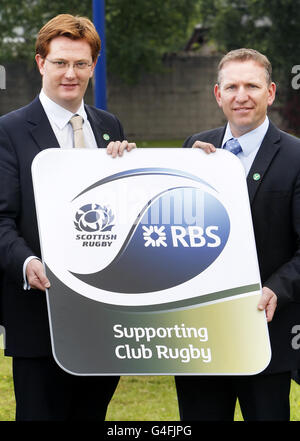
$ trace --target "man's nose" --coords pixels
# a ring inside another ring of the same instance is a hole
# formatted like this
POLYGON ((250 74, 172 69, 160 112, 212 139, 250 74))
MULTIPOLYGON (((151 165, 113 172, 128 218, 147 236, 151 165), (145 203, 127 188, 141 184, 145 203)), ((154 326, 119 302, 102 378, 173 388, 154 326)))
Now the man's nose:
POLYGON ((76 71, 75 73, 74 65, 71 63, 69 63, 66 71, 65 72, 65 76, 68 78, 72 78, 76 76, 76 71))
POLYGON ((236 98, 235 98, 237 102, 244 102, 248 100, 248 94, 245 88, 243 87, 239 87, 237 91, 236 98))

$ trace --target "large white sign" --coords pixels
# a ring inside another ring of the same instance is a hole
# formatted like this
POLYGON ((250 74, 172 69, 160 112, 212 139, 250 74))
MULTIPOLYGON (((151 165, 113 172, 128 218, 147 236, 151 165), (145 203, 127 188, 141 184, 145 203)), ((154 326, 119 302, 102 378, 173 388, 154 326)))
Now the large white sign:
POLYGON ((263 312, 257 310, 261 286, 246 183, 243 167, 235 156, 223 150, 209 156, 198 149, 160 149, 137 149, 121 158, 112 159, 104 150, 80 149, 72 150, 46 149, 35 158, 32 169, 43 261, 51 284, 47 296, 54 357, 60 366, 70 372, 81 375, 122 374, 254 374, 264 369, 271 358, 266 320, 263 312))

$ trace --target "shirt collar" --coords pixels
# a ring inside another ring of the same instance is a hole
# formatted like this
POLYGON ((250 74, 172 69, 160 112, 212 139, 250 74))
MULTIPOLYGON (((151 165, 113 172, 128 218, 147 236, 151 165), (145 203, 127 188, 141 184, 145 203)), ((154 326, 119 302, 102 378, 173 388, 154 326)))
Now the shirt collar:
MULTIPOLYGON (((263 123, 255 129, 237 138, 239 142, 242 149, 244 155, 247 156, 254 151, 259 148, 268 129, 269 125, 269 120, 267 115, 263 123)), ((222 144, 222 148, 224 148, 224 144, 230 139, 235 137, 232 135, 229 123, 228 122, 226 128, 222 144)))
POLYGON ((73 113, 66 109, 61 106, 49 98, 42 89, 40 93, 39 98, 48 118, 60 129, 63 129, 69 122, 71 117, 75 114, 79 115, 83 117, 84 122, 87 121, 87 115, 84 107, 84 103, 83 99, 79 108, 76 113, 73 113))

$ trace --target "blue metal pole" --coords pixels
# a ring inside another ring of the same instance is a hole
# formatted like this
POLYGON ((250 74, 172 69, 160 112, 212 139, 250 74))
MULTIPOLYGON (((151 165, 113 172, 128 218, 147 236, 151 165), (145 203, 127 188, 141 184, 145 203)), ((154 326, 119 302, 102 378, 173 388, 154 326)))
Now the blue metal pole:
POLYGON ((95 106, 102 109, 107 110, 106 78, 106 50, 105 27, 105 0, 93 0, 93 21, 101 40, 101 51, 100 56, 97 63, 95 71, 95 85, 94 92, 95 106))

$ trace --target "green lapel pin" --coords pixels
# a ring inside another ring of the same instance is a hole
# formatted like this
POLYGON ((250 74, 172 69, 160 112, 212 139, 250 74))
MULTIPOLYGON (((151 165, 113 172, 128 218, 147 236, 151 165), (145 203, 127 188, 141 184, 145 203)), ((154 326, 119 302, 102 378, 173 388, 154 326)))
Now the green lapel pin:
POLYGON ((107 141, 111 138, 110 137, 106 132, 104 135, 103 133, 103 138, 106 142, 107 141))
POLYGON ((257 181, 260 180, 261 176, 259 173, 254 173, 253 176, 253 180, 257 181))

